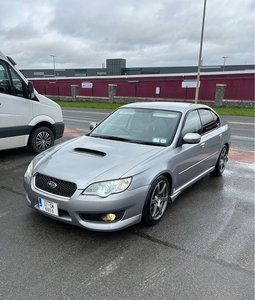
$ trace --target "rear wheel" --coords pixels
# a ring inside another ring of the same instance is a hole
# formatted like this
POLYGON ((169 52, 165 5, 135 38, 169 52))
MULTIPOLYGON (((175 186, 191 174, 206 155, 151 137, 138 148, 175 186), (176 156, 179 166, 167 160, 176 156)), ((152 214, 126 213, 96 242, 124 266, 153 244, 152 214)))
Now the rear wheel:
POLYGON ((226 146, 224 146, 221 151, 220 155, 216 164, 215 169, 211 174, 217 176, 221 176, 223 173, 225 169, 228 159, 228 150, 226 146))
POLYGON ((170 190, 168 181, 166 177, 162 175, 161 175, 153 182, 146 198, 146 199, 143 211, 142 220, 146 225, 153 225, 157 224, 162 217, 166 210, 169 199, 170 190))
POLYGON ((29 139, 28 146, 30 150, 37 154, 53 146, 54 144, 54 136, 52 130, 47 127, 43 126, 44 127, 39 127, 32 131, 32 132, 29 139))

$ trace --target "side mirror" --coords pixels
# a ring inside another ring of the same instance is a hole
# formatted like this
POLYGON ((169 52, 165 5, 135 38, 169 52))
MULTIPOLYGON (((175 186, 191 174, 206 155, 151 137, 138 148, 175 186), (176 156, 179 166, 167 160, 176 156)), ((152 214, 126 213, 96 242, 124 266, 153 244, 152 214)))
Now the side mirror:
POLYGON ((94 129, 97 125, 99 123, 95 122, 91 122, 90 125, 90 130, 94 129))
POLYGON ((192 144, 196 144, 200 142, 201 140, 201 135, 200 135, 196 133, 188 133, 184 135, 183 139, 184 143, 192 144))
POLYGON ((27 87, 27 95, 29 99, 34 99, 35 95, 34 92, 33 83, 29 81, 27 87))

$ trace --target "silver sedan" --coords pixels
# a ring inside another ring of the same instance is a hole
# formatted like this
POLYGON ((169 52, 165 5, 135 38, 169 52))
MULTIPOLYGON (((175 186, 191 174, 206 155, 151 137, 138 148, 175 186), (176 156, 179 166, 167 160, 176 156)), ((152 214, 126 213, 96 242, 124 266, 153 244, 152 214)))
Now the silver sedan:
POLYGON ((125 105, 115 111, 98 124, 93 124, 90 132, 86 135, 65 142, 43 152, 34 158, 28 167, 24 177, 24 186, 27 193, 25 202, 28 206, 45 215, 61 221, 97 231, 114 231, 122 229, 142 221, 147 225, 154 225, 159 222, 166 210, 168 203, 173 202, 182 191, 206 175, 210 174, 218 176, 222 175, 228 159, 228 153, 230 145, 230 129, 228 123, 220 118, 218 114, 208 106, 196 104, 169 102, 144 102, 125 105))

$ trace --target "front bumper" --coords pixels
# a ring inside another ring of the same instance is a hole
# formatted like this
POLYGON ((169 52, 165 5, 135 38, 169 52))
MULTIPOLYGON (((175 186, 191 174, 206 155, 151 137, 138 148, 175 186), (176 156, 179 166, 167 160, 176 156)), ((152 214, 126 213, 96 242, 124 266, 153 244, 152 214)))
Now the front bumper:
POLYGON ((53 123, 54 131, 55 139, 58 139, 62 137, 64 132, 64 128, 65 126, 63 122, 58 122, 54 124, 53 123))
POLYGON ((116 231, 128 227, 141 221, 142 213, 143 208, 148 189, 148 186, 144 186, 134 190, 127 190, 118 194, 113 194, 105 198, 101 198, 96 196, 81 195, 82 190, 77 190, 71 198, 63 197, 54 195, 40 190, 35 187, 32 179, 31 183, 26 177, 24 183, 24 187, 27 193, 26 198, 26 205, 47 216, 60 221, 78 226, 91 230, 98 231, 116 231), (38 197, 57 203, 59 216, 56 216, 48 213, 41 210, 38 204, 38 197), (108 213, 114 213, 118 217, 113 221, 104 221, 101 217, 108 213))

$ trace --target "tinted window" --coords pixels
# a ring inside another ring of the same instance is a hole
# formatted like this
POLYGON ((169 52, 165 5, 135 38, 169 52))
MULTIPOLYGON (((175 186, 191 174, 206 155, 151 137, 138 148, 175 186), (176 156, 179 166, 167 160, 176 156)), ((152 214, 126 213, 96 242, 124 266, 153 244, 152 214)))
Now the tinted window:
POLYGON ((219 120, 218 116, 211 111, 210 110, 200 109, 199 112, 199 116, 200 114, 201 121, 203 128, 203 133, 207 132, 218 127, 219 127, 219 120))

